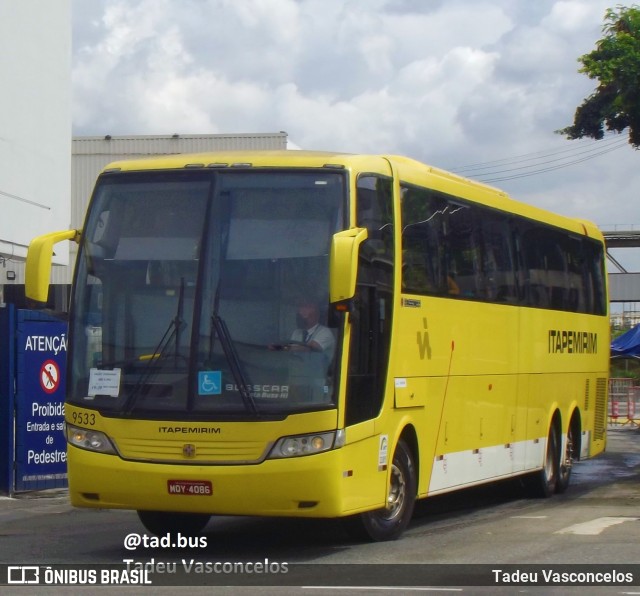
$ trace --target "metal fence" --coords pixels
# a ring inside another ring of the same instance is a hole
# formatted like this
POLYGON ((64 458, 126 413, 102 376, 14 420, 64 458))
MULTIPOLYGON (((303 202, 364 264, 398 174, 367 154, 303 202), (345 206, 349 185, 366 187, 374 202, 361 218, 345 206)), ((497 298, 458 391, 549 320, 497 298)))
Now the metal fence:
POLYGON ((622 378, 610 378, 609 383, 608 418, 609 424, 620 426, 627 425, 640 426, 640 386, 634 386, 634 379, 622 378))

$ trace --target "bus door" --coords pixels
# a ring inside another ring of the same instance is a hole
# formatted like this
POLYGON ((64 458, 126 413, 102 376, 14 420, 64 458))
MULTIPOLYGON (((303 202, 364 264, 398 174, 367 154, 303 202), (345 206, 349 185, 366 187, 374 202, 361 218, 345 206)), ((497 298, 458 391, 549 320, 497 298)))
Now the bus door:
POLYGON ((372 420, 381 412, 385 392, 391 335, 393 295, 393 223, 392 182, 391 178, 369 175, 363 175, 358 180, 356 226, 368 228, 368 238, 360 247, 356 293, 350 317, 351 327, 347 378, 345 423, 348 441, 355 439, 357 444, 352 446, 353 462, 364 462, 356 481, 349 484, 351 488, 347 497, 347 509, 371 505, 372 498, 379 501, 386 486, 386 474, 377 470, 377 459, 371 459, 371 454, 377 454, 378 444, 372 420))

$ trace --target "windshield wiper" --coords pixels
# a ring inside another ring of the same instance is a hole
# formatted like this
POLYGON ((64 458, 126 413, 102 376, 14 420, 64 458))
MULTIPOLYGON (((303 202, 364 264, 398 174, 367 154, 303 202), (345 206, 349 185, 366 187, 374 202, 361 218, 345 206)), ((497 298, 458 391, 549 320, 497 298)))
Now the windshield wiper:
POLYGON ((176 368, 178 365, 178 361, 180 357, 179 349, 182 332, 186 324, 183 317, 184 305, 184 279, 182 279, 179 292, 178 305, 176 315, 170 322, 163 336, 153 352, 126 359, 109 361, 101 361, 100 366, 106 368, 125 367, 137 364, 144 364, 146 368, 152 363, 157 361, 163 356, 166 348, 175 337, 174 355, 176 368))
POLYGON ((184 294, 185 282, 184 277, 181 277, 177 309, 175 317, 173 321, 173 327, 175 339, 174 356, 174 363, 177 368, 178 364, 180 341, 182 333, 182 329, 186 326, 183 316, 184 308, 184 294))
MULTIPOLYGON (((246 408, 251 411, 257 417, 261 417, 253 396, 247 384, 245 375, 242 369, 242 365, 225 322, 219 315, 213 314, 211 320, 212 327, 215 331, 220 340, 221 345, 232 374, 246 408)), ((214 346, 210 346, 211 351, 214 346)))
POLYGON ((167 347, 175 337, 175 347, 174 352, 175 364, 177 368, 179 356, 179 345, 181 333, 183 328, 186 324, 183 318, 184 302, 184 278, 181 278, 176 316, 170 321, 168 326, 160 341, 151 355, 138 357, 139 361, 147 360, 144 369, 141 373, 136 384, 127 398, 123 406, 123 411, 129 413, 132 411, 141 393, 140 391, 143 386, 147 385, 160 368, 159 363, 167 347))

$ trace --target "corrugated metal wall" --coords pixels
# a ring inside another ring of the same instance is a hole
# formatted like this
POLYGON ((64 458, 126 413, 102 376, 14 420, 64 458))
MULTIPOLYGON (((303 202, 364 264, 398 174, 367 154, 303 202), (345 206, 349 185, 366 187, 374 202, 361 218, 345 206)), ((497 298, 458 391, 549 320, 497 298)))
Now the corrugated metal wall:
MULTIPOLYGON (((98 174, 109 163, 116 160, 127 159, 166 154, 178 154, 225 150, 283 150, 287 148, 287 132, 274 133, 198 135, 135 136, 77 137, 72 140, 72 185, 71 208, 69 228, 78 228, 82 226, 88 202, 98 174)), ((70 284, 78 248, 72 243, 70 249, 70 267, 53 266, 52 284, 70 284)), ((24 263, 11 263, 16 273, 15 284, 24 284, 24 263)))
POLYGON ((609 273, 609 296, 610 302, 637 302, 640 295, 640 273, 609 273))

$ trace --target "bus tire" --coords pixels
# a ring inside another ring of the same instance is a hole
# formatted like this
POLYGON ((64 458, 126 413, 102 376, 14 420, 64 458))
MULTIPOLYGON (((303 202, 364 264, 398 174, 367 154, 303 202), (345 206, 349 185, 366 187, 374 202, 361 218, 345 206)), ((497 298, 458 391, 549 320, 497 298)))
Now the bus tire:
POLYGON ((576 430, 573 419, 568 427, 565 447, 562 455, 559 461, 559 468, 555 491, 560 494, 565 492, 569 485, 573 463, 577 458, 576 454, 577 442, 576 430))
POLYGON ((142 524, 148 531, 157 536, 163 536, 169 533, 175 533, 179 532, 184 535, 195 535, 200 533, 206 526, 211 516, 207 514, 193 513, 159 512, 161 511, 137 511, 138 516, 142 524))
POLYGON ((543 468, 533 476, 532 488, 533 496, 543 498, 547 498, 553 495, 557 487, 560 458, 560 437, 556 425, 552 424, 548 437, 543 468))
POLYGON ((397 539, 407 527, 412 517, 417 493, 417 476, 412 451, 404 441, 400 440, 396 448, 393 458, 387 500, 387 506, 381 509, 362 513, 347 519, 347 528, 353 536, 371 541, 388 541, 397 539))

